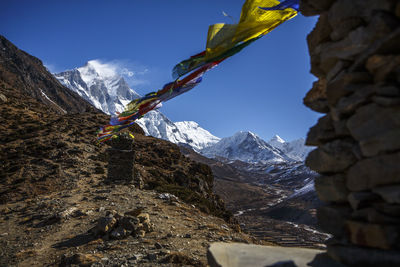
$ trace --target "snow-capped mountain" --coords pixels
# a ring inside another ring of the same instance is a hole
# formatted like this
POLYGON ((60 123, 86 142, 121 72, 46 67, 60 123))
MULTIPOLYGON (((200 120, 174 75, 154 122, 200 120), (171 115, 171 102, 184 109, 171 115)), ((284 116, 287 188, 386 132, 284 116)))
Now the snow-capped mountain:
POLYGON ((92 60, 87 62, 85 66, 71 70, 69 70, 54 75, 62 84, 79 94, 83 98, 92 104, 97 108, 108 114, 114 114, 122 111, 124 106, 132 100, 139 97, 137 93, 129 87, 125 80, 120 75, 97 60, 92 60))
POLYGON ((279 149, 285 153, 288 156, 293 159, 297 161, 304 161, 309 152, 314 149, 311 147, 305 146, 305 140, 302 138, 294 140, 290 142, 287 142, 277 135, 276 134, 273 138, 268 141, 268 143, 274 147, 279 149))
POLYGON ((286 155, 280 150, 272 146, 253 133, 248 131, 241 131, 232 136, 222 139, 217 143, 205 148, 200 152, 207 157, 214 158, 219 156, 233 160, 240 160, 246 162, 256 163, 260 162, 264 163, 269 162, 275 162, 294 161, 286 155))
MULTIPOLYGON (((122 76, 113 68, 109 65, 96 60, 90 60, 85 66, 59 73, 54 75, 61 83, 77 93, 83 98, 100 110, 109 115, 123 111, 125 105, 134 99, 141 96, 130 88, 122 76)), ((202 128, 195 122, 186 121, 174 123, 159 111, 155 110, 148 113, 137 122, 143 129, 147 135, 167 140, 177 144, 186 144, 196 151, 219 141, 220 139, 202 128)))
POLYGON ((220 139, 199 126, 196 122, 190 121, 177 122, 175 123, 171 121, 164 115, 160 111, 156 110, 148 113, 142 118, 138 120, 138 124, 140 125, 147 135, 167 140, 174 143, 188 145, 197 152, 204 148, 219 141, 220 139))

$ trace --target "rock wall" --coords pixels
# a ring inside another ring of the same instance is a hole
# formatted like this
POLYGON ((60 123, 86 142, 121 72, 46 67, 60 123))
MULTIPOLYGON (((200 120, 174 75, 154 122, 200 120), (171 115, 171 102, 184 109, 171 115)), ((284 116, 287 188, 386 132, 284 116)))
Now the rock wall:
POLYGON ((300 12, 306 16, 320 15, 317 24, 307 38, 311 60, 311 71, 318 79, 304 99, 304 104, 313 110, 325 114, 309 131, 306 144, 319 147, 309 154, 305 164, 322 175, 314 181, 319 198, 327 204, 318 210, 318 218, 321 228, 334 236, 327 244, 329 256, 347 265, 358 266, 400 266, 400 75, 400 2, 396 0, 302 0, 300 4, 300 12))
POLYGON ((120 182, 128 183, 134 181, 134 167, 135 153, 132 148, 133 146, 133 140, 129 136, 125 135, 120 135, 120 137, 109 141, 111 148, 107 148, 108 159, 108 163, 107 182, 111 183, 120 182))

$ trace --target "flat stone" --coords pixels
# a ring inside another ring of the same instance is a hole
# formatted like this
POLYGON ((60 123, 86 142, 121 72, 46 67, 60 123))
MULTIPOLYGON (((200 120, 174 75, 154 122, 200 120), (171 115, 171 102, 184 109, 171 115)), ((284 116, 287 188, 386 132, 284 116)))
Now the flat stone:
POLYGON ((366 223, 355 221, 346 221, 346 227, 348 232, 350 236, 350 240, 353 244, 375 248, 386 249, 390 249, 395 247, 393 246, 397 243, 399 236, 399 229, 398 227, 382 225, 378 224, 366 223))
POLYGON ((8 102, 8 100, 6 96, 2 94, 0 94, 0 101, 4 103, 8 102))
POLYGON ((327 84, 326 91, 327 98, 328 102, 331 106, 335 106, 339 99, 345 96, 352 94, 352 93, 365 87, 365 85, 369 84, 372 80, 371 76, 366 72, 355 72, 349 73, 343 72, 334 79, 327 84))
POLYGON ((332 205, 324 206, 318 208, 317 211, 318 224, 322 230, 328 233, 332 234, 337 237, 341 237, 345 235, 345 223, 348 218, 350 218, 352 211, 351 207, 348 205, 341 205, 336 204, 332 205))
POLYGON ((344 171, 356 162, 356 157, 352 151, 354 146, 351 142, 343 140, 335 140, 335 141, 325 144, 314 150, 310 152, 305 162, 307 166, 311 168, 311 169, 320 173, 338 173, 344 171))
POLYGON ((337 245, 328 245, 328 253, 332 258, 345 264, 348 266, 363 266, 367 267, 378 266, 400 266, 400 254, 398 250, 385 250, 368 248, 364 247, 337 245))
POLYGON ((354 211, 355 210, 360 209, 371 205, 374 202, 380 199, 379 195, 375 194, 371 192, 366 191, 364 192, 351 192, 348 196, 348 200, 354 211))
POLYGON ((333 202, 342 203, 347 202, 347 196, 349 192, 346 187, 345 180, 345 176, 342 174, 331 176, 322 176, 315 178, 315 188, 319 198, 325 202, 333 202))
POLYGON ((353 93, 351 95, 340 98, 336 105, 335 110, 337 111, 339 119, 340 118, 349 115, 353 114, 357 108, 371 101, 370 99, 371 97, 375 92, 375 88, 374 86, 370 86, 366 86, 360 87, 353 93))
POLYGON ((94 233, 97 237, 97 235, 102 235, 108 233, 114 227, 117 222, 117 220, 113 217, 103 217, 99 219, 97 224, 94 229, 94 233))
POLYGON ((326 43, 320 45, 320 68, 327 74, 335 65, 339 60, 354 61, 356 56, 360 54, 368 48, 372 38, 371 33, 366 27, 361 26, 355 29, 348 34, 347 37, 339 41, 326 43))
POLYGON ((67 263, 70 265, 71 264, 77 264, 80 266, 90 266, 95 263, 100 261, 102 257, 102 255, 100 254, 89 254, 77 253, 70 258, 67 263))
POLYGON ((395 153, 393 154, 389 154, 366 159, 360 161, 350 168, 347 175, 346 185, 350 191, 363 191, 374 188, 380 185, 385 185, 396 184, 400 183, 400 153, 395 153))
POLYGON ((356 114, 349 118, 347 126, 352 136, 359 141, 361 150, 364 156, 370 157, 384 151, 391 151, 400 149, 400 139, 397 134, 400 128, 400 106, 388 107, 381 107, 374 103, 362 107, 357 110, 356 114))
POLYGON ((372 191, 376 193, 382 197, 387 203, 394 204, 400 204, 400 185, 391 185, 389 186, 373 188, 372 191))
POLYGON ((321 145, 324 143, 337 137, 337 136, 334 129, 332 120, 329 114, 320 118, 315 126, 311 127, 307 135, 307 138, 305 144, 309 146, 316 146, 321 145))
POLYGON ((314 249, 296 248, 257 245, 237 243, 212 243, 208 249, 207 254, 208 264, 212 267, 228 267, 250 266, 254 267, 277 266, 285 266, 280 264, 294 262, 295 266, 301 267, 310 265, 306 265, 311 262, 315 256, 323 252, 323 251, 314 249))

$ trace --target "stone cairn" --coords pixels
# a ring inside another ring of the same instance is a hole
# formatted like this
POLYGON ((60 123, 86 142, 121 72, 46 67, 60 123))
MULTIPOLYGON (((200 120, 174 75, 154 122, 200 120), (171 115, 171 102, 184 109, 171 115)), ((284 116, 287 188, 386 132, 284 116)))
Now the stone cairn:
POLYGON ((333 259, 346 265, 355 266, 400 266, 400 64, 400 0, 301 0, 300 5, 300 12, 306 16, 320 15, 317 24, 307 38, 311 60, 311 71, 318 79, 304 99, 304 104, 313 110, 325 114, 308 132, 306 144, 318 147, 308 155, 306 163, 310 168, 321 174, 314 183, 319 197, 327 204, 318 210, 317 214, 320 226, 324 231, 332 234, 333 238, 327 241, 327 253, 333 259))
POLYGON ((123 133, 117 138, 113 139, 108 142, 112 147, 107 149, 108 159, 108 166, 107 183, 132 183, 136 186, 140 188, 142 187, 142 182, 140 177, 134 177, 134 167, 135 153, 133 149, 133 144, 134 140, 127 134, 123 133))

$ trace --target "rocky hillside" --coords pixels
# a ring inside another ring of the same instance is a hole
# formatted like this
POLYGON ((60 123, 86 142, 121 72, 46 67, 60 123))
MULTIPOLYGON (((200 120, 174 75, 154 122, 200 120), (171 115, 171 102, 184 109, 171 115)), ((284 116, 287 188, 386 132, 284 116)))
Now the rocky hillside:
POLYGON ((3 36, 0 35, 0 81, 2 84, 2 91, 8 90, 7 94, 14 94, 14 89, 18 89, 17 95, 22 93, 34 98, 40 102, 48 106, 52 111, 52 113, 64 114, 69 113, 89 111, 93 110, 93 107, 72 91, 66 89, 49 73, 40 60, 19 49, 10 42, 3 36), (8 85, 7 90, 3 83, 8 85))
POLYGON ((181 147, 182 152, 192 159, 210 166, 214 175, 214 191, 225 201, 227 208, 234 213, 234 218, 238 220, 243 230, 250 233, 260 239, 276 243, 282 246, 306 247, 319 248, 329 236, 317 230, 315 209, 321 205, 314 190, 313 180, 316 175, 300 162, 289 162, 258 164, 229 160, 221 157, 212 159, 203 156, 185 147, 181 147))
POLYGON ((1 77, 0 90, 0 163, 0 265, 67 265, 74 264, 89 265, 95 261, 107 266, 139 263, 145 266, 155 266, 163 262, 199 266, 204 266, 207 243, 216 240, 252 241, 247 236, 236 232, 229 227, 227 222, 231 217, 224 207, 223 203, 212 191, 213 177, 209 167, 184 157, 177 146, 166 141, 144 136, 141 128, 137 126, 130 129, 135 134, 135 163, 136 177, 142 179, 147 190, 140 190, 129 183, 120 185, 106 183, 108 156, 107 145, 97 145, 96 140, 96 131, 99 125, 105 124, 108 119, 106 115, 88 105, 73 93, 53 79, 37 59, 17 49, 3 38, 2 43, 15 50, 15 54, 9 53, 0 63, 1 77), (60 96, 53 97, 48 90, 45 94, 50 100, 46 101, 35 89, 50 84, 48 89, 61 90, 60 96), (15 72, 15 66, 24 66, 24 71, 15 72), (60 108, 68 112, 87 111, 71 114, 65 114, 60 108), (213 214, 223 217, 226 221, 208 215, 213 214), (64 96, 73 96, 67 101, 61 101, 64 96), (164 191, 172 194, 160 195, 164 191))

